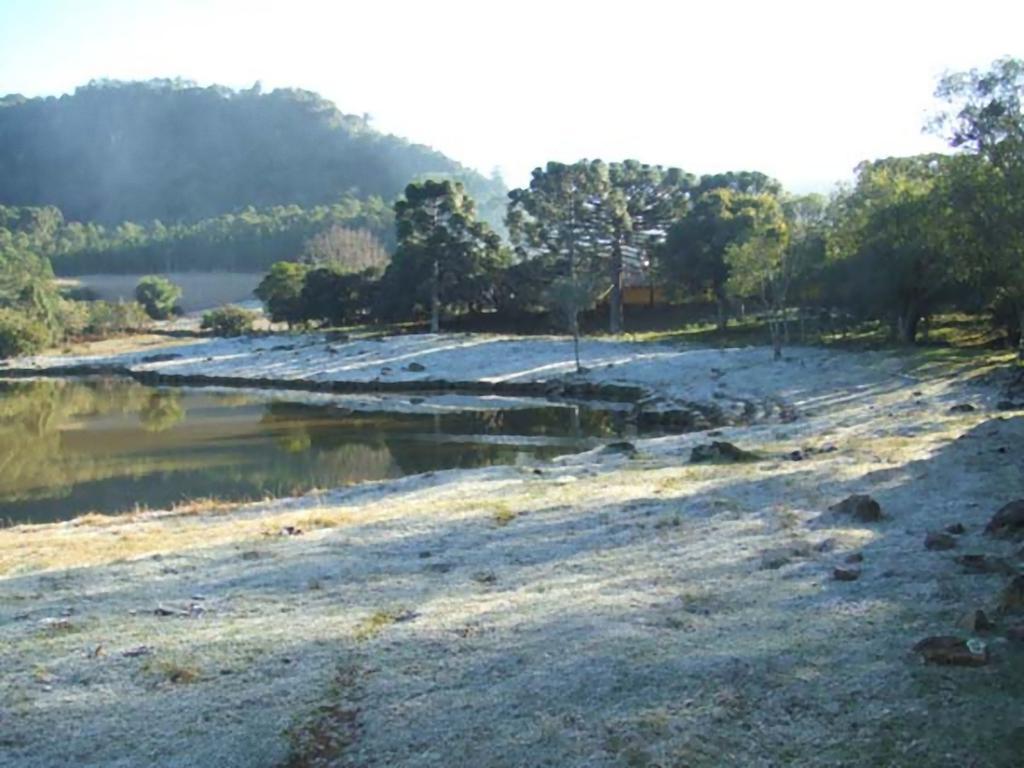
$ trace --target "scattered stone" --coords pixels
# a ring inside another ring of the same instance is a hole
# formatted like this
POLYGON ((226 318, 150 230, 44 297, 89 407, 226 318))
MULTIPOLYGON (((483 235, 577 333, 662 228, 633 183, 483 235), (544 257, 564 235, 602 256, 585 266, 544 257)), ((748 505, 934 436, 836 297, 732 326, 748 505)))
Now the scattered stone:
POLYGON ((1004 589, 1000 599, 1000 608, 1005 612, 1016 612, 1024 610, 1024 575, 1016 575, 1007 585, 1004 589))
POLYGON ((963 404, 958 404, 951 407, 948 412, 953 414, 958 413, 967 413, 974 412, 976 409, 974 405, 967 403, 961 403, 963 404))
POLYGON ((837 539, 829 537, 823 540, 815 546, 815 550, 820 553, 827 553, 833 551, 837 544, 837 539))
POLYGON ((758 455, 741 449, 731 443, 723 441, 713 441, 712 443, 695 445, 691 450, 690 463, 727 462, 747 462, 757 460, 758 455))
POLYGON ((968 554, 955 558, 955 561, 962 566, 964 572, 972 574, 994 574, 1011 575, 1016 573, 1016 569, 1004 559, 984 554, 968 554))
POLYGON ((424 570, 430 573, 441 574, 445 574, 451 572, 454 568, 453 564, 445 562, 439 562, 437 563, 430 563, 425 566, 424 570))
POLYGON ((925 662, 934 664, 960 666, 985 666, 989 660, 987 645, 982 641, 975 639, 967 640, 951 636, 934 636, 926 638, 915 645, 913 650, 921 655, 925 662))
POLYGON ((140 359, 140 362, 145 363, 153 363, 166 362, 178 359, 182 357, 182 355, 178 353, 159 353, 145 356, 140 359))
POLYGON ((957 623, 957 626, 971 633, 991 631, 995 626, 984 610, 980 609, 976 609, 962 616, 957 623))
POLYGON ((966 532, 966 528, 963 524, 958 522, 950 525, 945 528, 945 532, 956 536, 962 535, 966 532))
POLYGON ((997 511, 986 526, 985 530, 986 534, 999 538, 1016 538, 1024 536, 1024 499, 1018 499, 1005 505, 997 511))
POLYGON ((853 553, 847 556, 843 561, 850 564, 862 563, 864 560, 864 554, 857 552, 859 553, 853 553))
POLYGON ((385 366, 380 369, 380 375, 390 375, 393 373, 393 369, 387 366, 385 366))
POLYGON ((422 559, 426 559, 432 557, 433 553, 429 550, 422 550, 418 553, 418 557, 422 559))
POLYGON ((481 571, 473 574, 471 577, 475 582, 482 584, 494 584, 497 580, 496 574, 492 571, 481 571))
POLYGON ((279 530, 278 535, 283 536, 296 536, 301 535, 304 533, 302 529, 292 525, 285 525, 279 530))
POLYGON ((938 551, 950 550, 956 548, 957 544, 956 538, 950 534, 942 532, 929 532, 925 538, 924 545, 927 550, 938 551))
POLYGON ((151 646, 141 645, 127 649, 120 654, 124 657, 133 658, 149 655, 153 652, 151 646))
POLYGON ((860 578, 861 573, 860 569, 849 569, 837 567, 833 571, 833 576, 834 580, 848 582, 855 581, 860 578))
POLYGON ((412 372, 422 372, 426 370, 426 367, 422 364, 414 361, 409 363, 406 367, 406 370, 412 372))
POLYGON ((42 631, 50 633, 70 632, 74 629, 74 625, 70 619, 66 617, 60 617, 58 618, 45 618, 40 620, 39 624, 42 631))
POLYGON ((864 494, 854 494, 839 503, 829 507, 829 511, 843 515, 849 515, 862 522, 877 522, 883 518, 882 509, 878 502, 868 495, 864 494))
POLYGON ((787 454, 787 458, 792 461, 803 461, 805 457, 804 453, 800 450, 795 450, 787 454))
POLYGON ((260 559, 264 556, 259 551, 253 550, 249 550, 242 553, 241 556, 242 560, 251 561, 260 559))
POLYGON ((168 608, 164 606, 158 606, 153 613, 158 617, 181 616, 188 616, 190 612, 177 609, 168 608))

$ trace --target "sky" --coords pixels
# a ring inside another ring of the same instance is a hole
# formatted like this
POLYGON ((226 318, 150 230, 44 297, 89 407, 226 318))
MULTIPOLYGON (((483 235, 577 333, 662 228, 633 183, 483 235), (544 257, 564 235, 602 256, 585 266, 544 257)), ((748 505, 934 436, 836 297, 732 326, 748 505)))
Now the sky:
POLYGON ((182 77, 204 85, 299 87, 319 92, 346 112, 370 115, 375 128, 427 144, 486 174, 497 168, 512 187, 528 183, 530 170, 550 160, 635 158, 700 173, 745 169, 769 173, 795 192, 827 191, 861 160, 945 149, 942 139, 921 130, 940 105, 932 95, 943 72, 986 66, 1003 55, 1024 56, 1024 2, 874 1, 744 2, 518 0, 345 2, 230 0, 0 0, 0 94, 60 95, 94 78, 135 79, 182 77))

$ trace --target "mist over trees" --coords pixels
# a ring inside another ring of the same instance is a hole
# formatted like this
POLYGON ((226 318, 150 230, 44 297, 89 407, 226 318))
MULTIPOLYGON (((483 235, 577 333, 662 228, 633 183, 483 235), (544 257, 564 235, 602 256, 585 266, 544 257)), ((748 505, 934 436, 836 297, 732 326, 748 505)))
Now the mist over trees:
POLYGON ((461 181, 477 199, 485 200, 505 194, 502 185, 460 165, 437 151, 373 130, 366 117, 346 114, 314 92, 282 88, 263 94, 258 84, 249 90, 234 90, 221 86, 200 87, 183 80, 153 80, 145 82, 94 81, 61 98, 25 98, 15 94, 0 98, 0 205, 57 206, 69 220, 94 222, 108 226, 127 221, 195 222, 246 209, 294 205, 309 207, 333 204, 343 196, 394 200, 412 179, 434 175, 461 181))

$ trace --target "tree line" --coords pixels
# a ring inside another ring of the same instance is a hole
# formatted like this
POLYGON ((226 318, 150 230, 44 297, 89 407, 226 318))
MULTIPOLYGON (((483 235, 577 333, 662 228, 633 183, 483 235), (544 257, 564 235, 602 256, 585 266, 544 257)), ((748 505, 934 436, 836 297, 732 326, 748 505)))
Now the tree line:
MULTIPOLYGON (((346 216, 318 213, 314 225, 296 228, 288 259, 274 261, 257 292, 275 321, 329 325, 421 319, 437 331, 456 316, 494 314, 513 320, 541 313, 556 314, 578 339, 580 313, 599 304, 607 306, 607 328, 614 334, 627 328, 622 295, 627 275, 640 274, 674 298, 703 297, 714 302, 720 328, 742 307, 758 306, 767 322, 777 356, 793 307, 851 321, 884 321, 897 342, 915 343, 923 320, 947 308, 990 313, 1012 342, 1020 344, 1024 297, 1024 62, 1004 58, 985 70, 949 74, 937 86, 943 109, 927 127, 947 138, 954 152, 872 160, 857 166, 854 182, 839 186, 830 196, 789 194, 777 180, 755 171, 737 171, 697 176, 677 168, 626 161, 551 162, 534 170, 528 185, 509 192, 505 216, 507 239, 479 216, 473 197, 457 179, 414 180, 390 209, 379 202, 347 202, 346 216)), ((22 209, 15 214, 34 223, 20 228, 37 235, 7 235, 7 242, 68 229, 50 209, 22 209)), ((289 220, 278 207, 248 217, 289 220)), ((0 244, 4 243, 4 212, 0 208, 0 244)), ((205 239, 212 257, 217 240, 205 239)), ((253 249, 266 240, 254 233, 253 249)), ((308 221, 298 208, 294 220, 308 221)))
POLYGON ((871 160, 858 165, 853 183, 838 187, 831 196, 787 194, 779 182, 755 170, 703 175, 633 161, 556 163, 535 169, 528 186, 510 191, 507 211, 508 243, 476 217, 472 200, 457 182, 411 183, 395 206, 396 246, 390 265, 370 271, 276 265, 260 291, 277 320, 327 322, 427 317, 436 331, 442 317, 487 310, 512 316, 539 311, 557 312, 577 335, 579 313, 600 302, 608 306, 608 331, 616 334, 624 329, 622 289, 626 272, 641 272, 672 296, 706 296, 715 302, 720 328, 740 306, 760 307, 779 355, 787 316, 793 306, 840 314, 848 321, 886 321, 895 340, 908 345, 917 341, 922 321, 942 310, 989 311, 1013 343, 1019 343, 1024 301, 1024 124, 1021 106, 1024 63, 1005 58, 986 70, 947 75, 936 90, 945 107, 928 128, 943 134, 957 152, 871 160), (331 271, 348 273, 329 289, 321 287, 331 271))

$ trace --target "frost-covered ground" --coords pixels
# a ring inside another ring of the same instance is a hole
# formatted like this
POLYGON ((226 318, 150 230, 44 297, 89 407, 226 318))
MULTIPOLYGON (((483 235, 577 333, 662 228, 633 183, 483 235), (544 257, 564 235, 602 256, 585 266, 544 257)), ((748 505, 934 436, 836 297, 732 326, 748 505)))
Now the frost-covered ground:
MULTIPOLYGON (((593 452, 539 465, 445 472, 252 505, 0 530, 0 765, 35 766, 1020 766, 1024 734, 1024 658, 1003 636, 1017 616, 1000 616, 988 639, 992 664, 972 669, 923 666, 909 649, 924 635, 960 634, 959 617, 995 602, 1006 575, 963 575, 954 556, 985 552, 1019 564, 1016 544, 986 539, 981 528, 998 506, 1024 495, 1024 411, 996 411, 997 389, 971 380, 976 370, 912 369, 905 357, 800 350, 773 364, 768 350, 698 350, 589 341, 583 349, 590 380, 641 384, 657 396, 689 401, 782 401, 799 416, 785 424, 765 408, 755 424, 637 442, 636 456, 593 452), (751 464, 697 465, 687 462, 693 444, 724 438, 761 455, 751 464), (853 492, 873 494, 887 513, 884 522, 864 524, 825 513, 826 507, 853 492), (952 552, 925 551, 924 534, 959 521, 968 529, 952 552), (863 555, 859 581, 835 582, 831 571, 853 553, 863 555), (950 406, 964 402, 976 410, 950 413, 950 406)), ((564 341, 457 336, 328 343, 315 337, 175 346, 182 357, 135 366, 255 378, 543 380, 570 372, 571 347, 564 341)))

